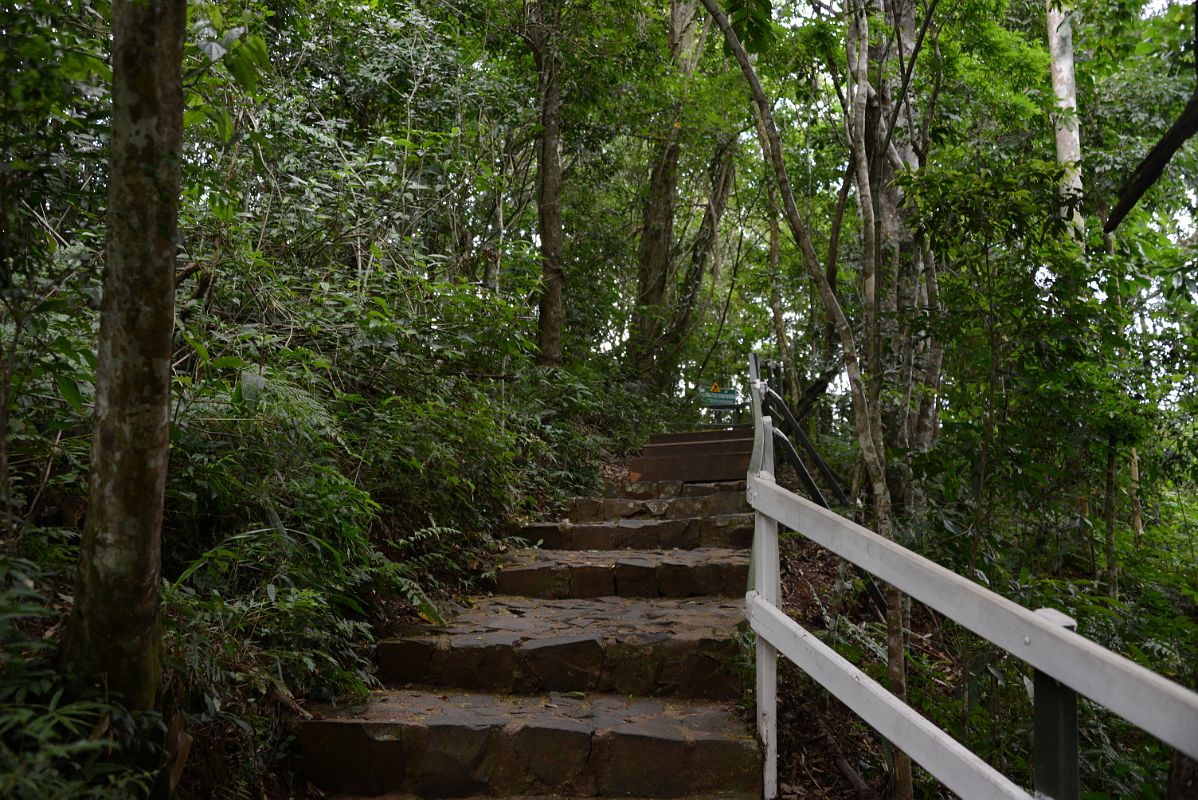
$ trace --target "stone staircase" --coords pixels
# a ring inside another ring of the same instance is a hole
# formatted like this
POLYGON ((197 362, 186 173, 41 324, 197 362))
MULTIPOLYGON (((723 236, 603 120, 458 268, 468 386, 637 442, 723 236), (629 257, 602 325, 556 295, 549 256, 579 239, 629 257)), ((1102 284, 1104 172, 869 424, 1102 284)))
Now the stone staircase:
MULTIPOLYGON (((759 798, 762 776, 758 745, 744 716, 734 706, 740 695, 738 627, 742 622, 753 522, 744 501, 744 481, 691 483, 661 479, 625 482, 606 497, 577 499, 562 521, 524 526, 520 536, 541 546, 512 553, 498 567, 491 596, 468 598, 466 609, 445 626, 424 626, 378 644, 379 677, 387 687, 361 711, 331 711, 302 725, 297 733, 308 780, 334 797, 528 797, 759 798)), ((728 474, 725 445, 692 455, 684 475, 728 474), (703 458, 716 463, 704 472, 703 458)))
POLYGON ((708 431, 653 435, 639 457, 630 464, 630 473, 633 478, 643 481, 733 481, 742 479, 746 474, 752 449, 753 435, 752 426, 738 426, 708 431))

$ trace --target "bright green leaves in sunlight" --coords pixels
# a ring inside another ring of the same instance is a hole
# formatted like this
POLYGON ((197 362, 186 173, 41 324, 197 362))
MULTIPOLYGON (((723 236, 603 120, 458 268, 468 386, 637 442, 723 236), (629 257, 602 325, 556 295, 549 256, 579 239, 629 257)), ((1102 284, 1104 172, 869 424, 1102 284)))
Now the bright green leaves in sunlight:
POLYGON ((772 48, 778 38, 772 17, 773 11, 773 0, 727 0, 726 7, 729 19, 739 38, 749 52, 756 53, 765 52, 772 48))

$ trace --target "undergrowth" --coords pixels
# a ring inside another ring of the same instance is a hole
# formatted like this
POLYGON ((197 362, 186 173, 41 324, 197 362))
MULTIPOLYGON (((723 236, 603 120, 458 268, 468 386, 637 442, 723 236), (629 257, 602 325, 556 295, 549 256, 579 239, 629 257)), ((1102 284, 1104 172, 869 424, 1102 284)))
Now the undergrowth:
MULTIPOLYGON (((92 373, 86 356, 71 361, 80 402, 28 402, 18 407, 21 436, 14 438, 14 500, 24 524, 9 540, 11 559, 4 562, 4 644, 0 690, 0 796, 131 797, 144 794, 174 766, 170 747, 132 749, 135 742, 160 742, 176 714, 192 742, 177 795, 186 798, 274 796, 304 790, 291 784, 289 721, 305 715, 309 703, 361 700, 376 684, 371 651, 376 629, 412 619, 440 620, 444 598, 470 590, 504 540, 509 518, 526 517, 598 486, 602 462, 636 445, 673 408, 644 387, 585 365, 553 371, 535 368, 527 352, 507 358, 514 371, 502 381, 467 376, 477 352, 426 363, 418 370, 377 373, 376 361, 394 361, 422 343, 392 339, 353 349, 351 331, 283 344, 260 331, 245 337, 217 309, 196 312, 178 338, 163 543, 164 674, 160 717, 127 715, 115 699, 59 673, 54 653, 70 597, 84 508, 92 373), (191 332, 202 317, 207 346, 191 332)), ((81 353, 95 317, 85 305, 48 323, 62 350, 81 353)), ((24 376, 24 396, 54 397, 56 375, 50 370, 24 376)), ((380 326, 376 318, 359 326, 364 335, 380 326)))

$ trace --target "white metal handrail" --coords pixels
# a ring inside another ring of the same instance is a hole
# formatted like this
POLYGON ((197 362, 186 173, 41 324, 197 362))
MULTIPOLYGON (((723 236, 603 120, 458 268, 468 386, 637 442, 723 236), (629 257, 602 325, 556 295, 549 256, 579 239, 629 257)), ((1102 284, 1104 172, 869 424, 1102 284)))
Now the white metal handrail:
POLYGON ((747 616, 757 638, 757 707, 759 733, 765 752, 764 795, 769 800, 777 797, 776 661, 779 651, 962 798, 1031 798, 1029 794, 833 651, 780 610, 779 523, 803 535, 1028 663, 1039 672, 1100 704, 1192 758, 1198 758, 1198 694, 1191 691, 1075 633, 1070 618, 1052 609, 1029 610, 871 531, 775 484, 772 419, 762 414, 763 383, 751 361, 750 383, 754 424, 754 450, 747 477, 747 498, 756 515, 751 586, 746 598, 747 616))

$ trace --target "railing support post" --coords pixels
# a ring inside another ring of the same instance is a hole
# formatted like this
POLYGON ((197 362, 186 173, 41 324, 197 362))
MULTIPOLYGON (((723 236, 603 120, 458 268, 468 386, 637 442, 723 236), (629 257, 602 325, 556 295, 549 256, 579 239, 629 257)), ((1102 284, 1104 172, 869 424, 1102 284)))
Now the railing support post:
MULTIPOLYGON (((764 750, 763 775, 763 797, 767 800, 775 800, 778 795, 777 772, 777 650, 760 636, 756 640, 756 693, 758 732, 764 750)), ((753 584, 762 599, 776 606, 781 606, 780 569, 778 522, 757 511, 755 515, 755 532, 753 542, 753 584)), ((774 474, 773 435, 770 417, 763 417, 763 451, 759 477, 772 479, 774 474)))
MULTIPOLYGON (((1034 707, 1033 750, 1034 788, 1037 795, 1056 800, 1076 800, 1079 796, 1078 762, 1078 717, 1076 692, 1048 675, 1034 670, 1034 707)), ((1055 609, 1046 608, 1037 610, 1037 614, 1069 630, 1076 630, 1076 621, 1055 609)))

